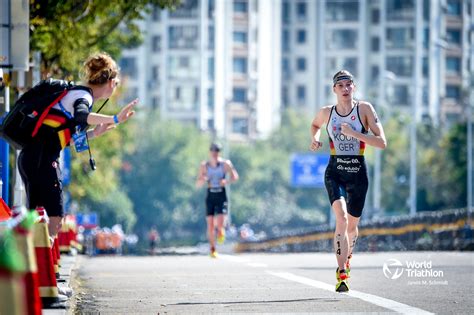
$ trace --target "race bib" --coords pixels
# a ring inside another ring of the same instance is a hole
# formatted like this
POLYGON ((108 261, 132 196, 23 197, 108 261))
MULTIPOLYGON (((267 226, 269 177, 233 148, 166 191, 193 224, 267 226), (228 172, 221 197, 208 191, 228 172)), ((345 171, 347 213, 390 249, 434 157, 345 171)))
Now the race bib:
POLYGON ((89 149, 89 147, 86 135, 86 131, 81 131, 83 132, 78 132, 73 135, 72 137, 73 139, 76 152, 80 153, 89 149))

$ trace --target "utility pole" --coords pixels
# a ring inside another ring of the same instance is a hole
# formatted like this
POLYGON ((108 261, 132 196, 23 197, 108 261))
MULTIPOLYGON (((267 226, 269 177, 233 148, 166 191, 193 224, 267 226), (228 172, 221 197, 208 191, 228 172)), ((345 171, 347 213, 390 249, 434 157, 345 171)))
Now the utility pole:
POLYGON ((415 215, 417 211, 417 157, 416 153, 417 141, 417 131, 418 111, 421 106, 422 96, 422 66, 423 32, 423 1, 416 1, 415 28, 415 51, 414 74, 413 78, 414 82, 414 95, 411 106, 412 114, 410 128, 410 192, 409 197, 410 215, 415 215))

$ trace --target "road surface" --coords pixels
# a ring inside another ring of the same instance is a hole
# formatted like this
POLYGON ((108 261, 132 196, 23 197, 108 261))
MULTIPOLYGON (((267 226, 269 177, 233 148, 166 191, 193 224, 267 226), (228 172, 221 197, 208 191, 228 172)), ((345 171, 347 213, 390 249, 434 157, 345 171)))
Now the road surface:
POLYGON ((76 273, 76 302, 75 313, 96 312, 103 314, 167 314, 184 313, 188 314, 203 313, 299 313, 334 312, 338 313, 373 312, 416 314, 430 313, 445 314, 474 314, 473 281, 474 253, 444 252, 391 252, 387 253, 357 253, 353 259, 349 293, 334 293, 335 279, 335 258, 333 254, 325 253, 281 254, 256 254, 222 255, 216 260, 203 255, 138 257, 79 257, 76 273))

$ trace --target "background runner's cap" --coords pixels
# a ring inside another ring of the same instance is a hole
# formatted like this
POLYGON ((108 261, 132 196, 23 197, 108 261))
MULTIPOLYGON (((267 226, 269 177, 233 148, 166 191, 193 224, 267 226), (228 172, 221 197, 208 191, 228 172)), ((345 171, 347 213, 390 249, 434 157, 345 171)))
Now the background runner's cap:
POLYGON ((216 152, 220 152, 221 150, 222 149, 220 144, 216 143, 212 143, 210 147, 210 151, 216 152))
POLYGON ((353 81, 353 76, 349 71, 345 70, 339 70, 333 77, 333 82, 334 86, 338 81, 344 80, 348 80, 353 81))

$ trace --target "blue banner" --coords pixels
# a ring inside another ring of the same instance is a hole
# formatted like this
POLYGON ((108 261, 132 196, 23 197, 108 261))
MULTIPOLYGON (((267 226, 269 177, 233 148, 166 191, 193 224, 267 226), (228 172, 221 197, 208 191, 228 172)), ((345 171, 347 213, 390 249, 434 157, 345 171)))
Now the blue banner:
POLYGON ((308 153, 302 154, 293 154, 291 160, 291 186, 297 188, 301 187, 308 188, 319 188, 324 187, 324 176, 325 170, 329 160, 329 155, 314 154, 308 153))
POLYGON ((78 213, 76 214, 76 218, 78 226, 82 226, 85 228, 94 228, 99 226, 99 218, 97 213, 93 212, 91 213, 78 213))

